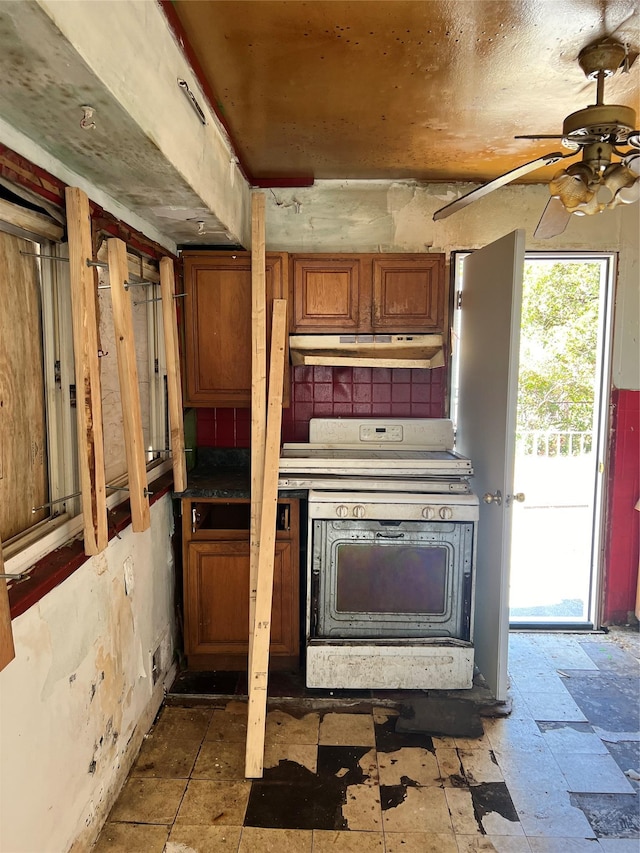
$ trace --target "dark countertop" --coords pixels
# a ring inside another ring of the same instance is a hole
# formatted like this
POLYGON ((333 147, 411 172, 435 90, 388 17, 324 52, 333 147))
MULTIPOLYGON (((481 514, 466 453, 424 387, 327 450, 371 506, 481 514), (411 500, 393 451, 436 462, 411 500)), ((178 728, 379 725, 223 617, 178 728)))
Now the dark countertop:
MULTIPOLYGON (((196 450, 197 464, 188 474, 187 488, 182 492, 174 492, 174 498, 250 498, 250 451, 246 449, 234 449, 201 447, 196 450)), ((279 490, 279 497, 307 498, 307 490, 279 490)))

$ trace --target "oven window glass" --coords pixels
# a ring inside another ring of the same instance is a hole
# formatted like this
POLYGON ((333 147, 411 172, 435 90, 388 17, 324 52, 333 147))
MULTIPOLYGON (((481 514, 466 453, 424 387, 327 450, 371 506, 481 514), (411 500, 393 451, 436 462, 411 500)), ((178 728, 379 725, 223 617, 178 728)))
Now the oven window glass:
POLYGON ((404 613, 443 614, 445 610, 447 583, 447 563, 448 553, 445 548, 404 545, 382 546, 376 543, 340 544, 337 550, 336 610, 343 613, 404 613))

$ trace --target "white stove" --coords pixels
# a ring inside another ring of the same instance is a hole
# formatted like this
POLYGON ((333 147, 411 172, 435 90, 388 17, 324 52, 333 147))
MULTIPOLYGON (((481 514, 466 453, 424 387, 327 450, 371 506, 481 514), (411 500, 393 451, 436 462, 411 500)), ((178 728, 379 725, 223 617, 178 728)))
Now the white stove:
POLYGON ((400 689, 458 689, 471 687, 473 676, 473 630, 474 568, 479 503, 468 482, 473 473, 471 461, 453 450, 453 427, 449 420, 344 419, 312 419, 308 444, 284 444, 280 461, 280 488, 309 488, 309 515, 306 640, 306 680, 309 687, 400 689))

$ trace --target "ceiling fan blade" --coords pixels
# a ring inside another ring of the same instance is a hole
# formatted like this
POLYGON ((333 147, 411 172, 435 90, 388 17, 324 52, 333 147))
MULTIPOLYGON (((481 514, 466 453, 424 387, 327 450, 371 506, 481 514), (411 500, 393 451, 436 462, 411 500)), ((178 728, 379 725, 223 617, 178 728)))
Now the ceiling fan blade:
POLYGON ((433 216, 434 221, 447 217, 493 191, 543 166, 551 165, 562 159, 575 156, 575 151, 568 154, 554 152, 543 156, 524 164, 473 190, 435 212, 433 216))
POLYGON ((551 197, 547 203, 533 236, 539 239, 548 239, 563 233, 570 219, 571 215, 566 209, 558 197, 551 197))
POLYGON ((514 136, 514 139, 527 139, 531 140, 548 139, 561 139, 564 137, 560 134, 553 134, 549 135, 541 134, 535 135, 520 135, 514 136))

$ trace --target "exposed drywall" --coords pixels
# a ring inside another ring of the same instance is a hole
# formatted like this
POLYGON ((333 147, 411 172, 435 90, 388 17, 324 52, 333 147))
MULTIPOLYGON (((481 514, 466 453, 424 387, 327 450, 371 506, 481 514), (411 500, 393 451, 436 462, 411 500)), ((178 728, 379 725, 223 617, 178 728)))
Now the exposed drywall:
POLYGON ((415 182, 351 181, 321 181, 309 188, 271 190, 266 195, 266 236, 268 250, 298 252, 306 251, 367 252, 437 251, 446 252, 478 248, 517 228, 526 229, 526 250, 615 251, 619 253, 619 274, 616 298, 614 345, 613 384, 620 388, 640 388, 638 335, 639 325, 639 273, 638 246, 640 230, 640 205, 625 205, 592 217, 572 217, 564 234, 549 240, 535 240, 533 234, 549 196, 546 185, 504 187, 449 218, 433 223, 433 212, 472 186, 438 184, 422 185, 415 182))
POLYGON ((102 554, 90 559, 76 573, 12 623, 17 657, 0 675, 0 850, 16 853, 87 850, 103 822, 162 700, 162 677, 154 688, 151 668, 154 649, 161 647, 161 677, 167 674, 173 655, 173 561, 171 538, 173 520, 170 496, 165 496, 151 508, 151 529, 134 535, 129 526, 102 554))

